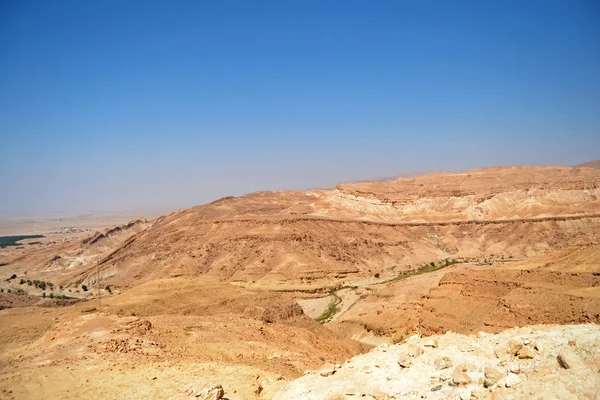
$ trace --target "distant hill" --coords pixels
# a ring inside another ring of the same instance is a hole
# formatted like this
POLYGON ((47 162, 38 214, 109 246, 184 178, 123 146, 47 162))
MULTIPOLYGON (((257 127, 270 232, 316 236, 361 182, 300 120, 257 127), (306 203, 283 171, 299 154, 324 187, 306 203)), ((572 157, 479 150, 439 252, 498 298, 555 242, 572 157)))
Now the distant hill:
POLYGON ((600 169, 600 159, 596 159, 598 160, 589 161, 581 164, 576 165, 575 167, 586 167, 600 169))
POLYGON ((354 180, 339 182, 331 185, 325 186, 316 187, 315 189, 320 190, 326 190, 335 189, 338 184, 351 184, 363 182, 386 182, 398 180, 400 178, 414 178, 432 173, 434 171, 408 171, 406 172, 392 175, 372 177, 354 180))

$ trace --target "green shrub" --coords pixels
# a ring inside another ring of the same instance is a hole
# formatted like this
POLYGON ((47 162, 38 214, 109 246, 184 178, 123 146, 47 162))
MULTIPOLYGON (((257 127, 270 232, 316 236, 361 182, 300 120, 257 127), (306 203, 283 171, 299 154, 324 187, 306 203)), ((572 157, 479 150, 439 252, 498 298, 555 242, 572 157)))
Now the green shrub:
POLYGON ((83 291, 88 291, 88 287, 85 285, 83 285, 81 286, 83 291))

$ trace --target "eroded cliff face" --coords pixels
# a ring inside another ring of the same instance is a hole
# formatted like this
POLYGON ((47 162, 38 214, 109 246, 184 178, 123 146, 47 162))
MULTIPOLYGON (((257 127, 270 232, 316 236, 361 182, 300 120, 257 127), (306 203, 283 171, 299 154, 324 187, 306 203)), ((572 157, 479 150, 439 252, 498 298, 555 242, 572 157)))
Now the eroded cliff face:
POLYGON ((295 399, 317 400, 366 399, 456 399, 512 399, 535 398, 572 399, 596 399, 600 394, 600 375, 597 368, 600 363, 600 327, 596 325, 549 326, 539 325, 507 330, 494 335, 481 333, 476 336, 466 336, 449 332, 444 335, 423 338, 413 337, 404 343, 390 346, 382 345, 366 354, 357 356, 340 365, 326 365, 320 370, 306 372, 305 376, 294 381, 273 397, 274 400, 295 399))

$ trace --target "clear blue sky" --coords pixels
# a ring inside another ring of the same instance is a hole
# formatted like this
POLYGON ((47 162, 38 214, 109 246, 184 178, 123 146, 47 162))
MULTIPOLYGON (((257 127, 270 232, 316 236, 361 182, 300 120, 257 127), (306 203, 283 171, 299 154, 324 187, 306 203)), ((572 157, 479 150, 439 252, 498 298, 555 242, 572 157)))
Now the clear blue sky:
POLYGON ((475 167, 514 164, 572 164, 600 157, 600 1, 585 1, 188 1, 7 1, 0 1, 0 212, 175 209, 195 205, 223 196, 265 189, 302 189, 341 181, 415 170, 460 170, 475 167))

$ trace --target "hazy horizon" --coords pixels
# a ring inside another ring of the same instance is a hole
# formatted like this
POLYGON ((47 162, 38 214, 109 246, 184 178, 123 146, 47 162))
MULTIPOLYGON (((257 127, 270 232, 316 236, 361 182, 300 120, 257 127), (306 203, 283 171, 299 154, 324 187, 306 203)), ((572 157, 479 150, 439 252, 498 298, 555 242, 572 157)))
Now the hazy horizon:
POLYGON ((357 2, 158 2, 9 2, 0 3, 0 120, 1 214, 37 214, 57 212, 174 210, 259 190, 305 189, 410 171, 455 171, 499 165, 574 165, 600 157, 600 5, 594 1, 552 2, 357 2))

